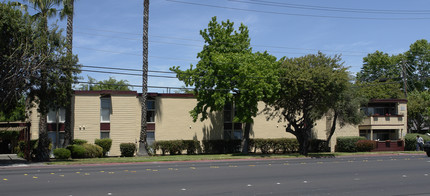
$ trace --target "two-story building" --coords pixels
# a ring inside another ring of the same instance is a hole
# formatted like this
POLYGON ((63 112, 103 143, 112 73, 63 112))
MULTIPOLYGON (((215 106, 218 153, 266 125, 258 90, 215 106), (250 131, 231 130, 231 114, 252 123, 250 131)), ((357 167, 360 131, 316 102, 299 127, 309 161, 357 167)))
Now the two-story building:
MULTIPOLYGON (((84 139, 91 143, 98 138, 110 138, 114 141, 109 155, 114 156, 120 155, 119 144, 129 142, 138 144, 140 134, 141 108, 139 100, 140 95, 135 91, 75 91, 72 100, 72 131, 75 139, 84 139)), ((226 105, 223 112, 212 112, 207 120, 194 122, 189 113, 198 102, 192 94, 173 94, 149 93, 147 99, 147 139, 150 144, 155 141, 168 140, 189 140, 196 139, 200 141, 226 139, 240 139, 244 136, 242 124, 233 122, 235 111, 234 104, 226 105)), ((363 108, 369 115, 360 126, 347 125, 343 127, 338 127, 330 142, 333 151, 337 136, 357 136, 361 135, 373 140, 396 139, 402 138, 406 132, 406 100, 375 100, 370 102, 367 108, 363 108), (384 114, 376 116, 376 112, 384 114)), ((250 138, 296 138, 292 134, 284 132, 287 122, 279 122, 279 118, 269 119, 264 113, 256 116, 250 132, 250 138)), ((51 110, 48 116, 48 127, 49 135, 55 146, 60 146, 64 138, 64 110, 51 110)), ((315 123, 312 138, 326 140, 332 123, 331 115, 326 115, 315 123)), ((38 115, 35 107, 30 115, 31 125, 38 125, 38 115)), ((31 133, 32 139, 38 139, 38 126, 31 126, 31 133)), ((264 110, 265 104, 261 101, 258 106, 259 110, 264 110)))

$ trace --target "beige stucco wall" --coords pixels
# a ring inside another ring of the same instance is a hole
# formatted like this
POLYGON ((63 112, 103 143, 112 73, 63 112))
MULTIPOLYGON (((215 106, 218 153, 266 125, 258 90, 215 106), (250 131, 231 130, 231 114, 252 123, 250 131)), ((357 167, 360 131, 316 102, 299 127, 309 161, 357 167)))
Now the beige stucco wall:
POLYGON ((295 138, 295 136, 290 133, 288 133, 287 134, 285 126, 289 123, 283 121, 279 122, 279 117, 277 116, 268 119, 269 115, 262 112, 265 107, 265 106, 264 102, 259 102, 258 107, 259 111, 258 115, 254 118, 254 122, 250 134, 250 138, 295 138))
POLYGON ((74 121, 73 125, 74 139, 83 139, 88 141, 88 143, 94 143, 94 140, 100 138, 100 95, 74 95, 74 110, 73 117, 74 121))
POLYGON ((135 143, 137 144, 139 140, 140 128, 141 107, 137 96, 113 95, 111 96, 112 106, 112 113, 110 119, 110 137, 112 140, 112 146, 109 155, 116 156, 120 155, 120 147, 119 147, 121 143, 135 143))
POLYGON ((222 139, 223 131, 223 119, 221 113, 210 113, 208 119, 202 122, 198 119, 195 123, 189 113, 197 104, 196 98, 179 97, 181 98, 167 97, 161 97, 156 98, 155 138, 156 141, 165 140, 175 140, 179 139, 188 140, 196 139, 200 141, 211 139, 222 139))

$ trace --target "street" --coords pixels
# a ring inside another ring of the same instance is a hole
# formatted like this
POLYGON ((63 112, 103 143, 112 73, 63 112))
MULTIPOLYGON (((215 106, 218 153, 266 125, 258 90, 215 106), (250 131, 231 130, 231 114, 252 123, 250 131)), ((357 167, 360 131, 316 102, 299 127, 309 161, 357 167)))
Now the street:
POLYGON ((308 158, 269 160, 202 161, 194 162, 156 163, 113 164, 93 165, 12 167, 0 167, 0 195, 62 195, 66 196, 97 195, 237 195, 399 195, 430 195, 428 186, 430 178, 430 158, 421 153, 413 155, 365 156, 312 159, 308 158))

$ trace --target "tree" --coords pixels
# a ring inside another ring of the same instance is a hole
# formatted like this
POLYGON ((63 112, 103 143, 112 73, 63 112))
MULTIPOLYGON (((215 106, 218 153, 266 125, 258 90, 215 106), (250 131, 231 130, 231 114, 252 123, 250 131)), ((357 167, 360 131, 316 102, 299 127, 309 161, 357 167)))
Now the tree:
POLYGON ((329 143, 336 129, 338 123, 340 128, 348 124, 357 125, 361 123, 365 117, 364 112, 360 111, 360 107, 364 105, 368 102, 368 99, 359 93, 359 89, 351 83, 348 83, 348 87, 346 89, 341 95, 340 99, 335 103, 333 108, 329 112, 333 114, 332 118, 332 125, 329 132, 327 139, 326 146, 328 148, 329 143))
POLYGON ((401 80, 401 72, 402 70, 399 64, 402 59, 402 55, 390 55, 386 53, 377 50, 373 53, 368 54, 367 56, 363 58, 363 66, 360 71, 357 75, 357 79, 361 82, 372 82, 380 80, 385 80, 389 79, 398 81, 401 80))
POLYGON ((356 81, 355 86, 358 88, 359 94, 367 98, 368 100, 373 99, 397 99, 404 98, 404 95, 401 88, 401 81, 388 80, 379 82, 381 81, 366 82, 356 81))
POLYGON ((416 91, 411 92, 408 97, 408 105, 407 109, 408 117, 408 124, 409 128, 417 132, 418 133, 424 133, 423 129, 426 127, 430 126, 430 93, 427 91, 421 91, 414 90, 416 91))
POLYGON ((142 64, 142 96, 140 97, 141 111, 141 126, 139 142, 139 149, 137 154, 140 156, 148 156, 147 143, 147 106, 146 102, 147 98, 147 88, 148 66, 148 34, 149 12, 149 0, 144 0, 143 5, 144 9, 143 18, 143 33, 142 42, 143 48, 142 55, 143 53, 142 64))
POLYGON ((194 69, 192 64, 188 70, 182 71, 179 66, 169 69, 176 73, 179 80, 183 81, 187 87, 194 86, 194 95, 196 96, 198 103, 190 113, 195 122, 201 114, 200 120, 202 121, 208 118, 209 113, 217 111, 223 111, 226 104, 234 104, 236 111, 233 122, 243 123, 244 131, 242 145, 242 153, 248 153, 249 134, 253 120, 258 112, 258 102, 265 100, 272 100, 279 86, 277 72, 278 64, 275 57, 265 53, 252 53, 248 32, 248 28, 242 24, 239 27, 237 32, 234 28, 234 23, 229 21, 218 23, 215 16, 209 23, 208 28, 200 31, 200 34, 206 42, 203 49, 196 57, 201 58, 194 69))
POLYGON ((32 85, 28 79, 37 76, 37 71, 41 65, 39 61, 35 60, 40 56, 40 51, 37 49, 36 44, 33 40, 34 30, 32 26, 34 23, 28 14, 19 10, 13 9, 13 5, 10 3, 0 3, 0 28, 2 29, 0 32, 0 112, 4 114, 6 117, 11 115, 21 104, 20 102, 21 98, 27 94, 32 85))
MULTIPOLYGON (((60 13, 61 18, 63 18, 67 15, 67 30, 66 34, 67 46, 67 55, 72 56, 73 56, 73 51, 72 53, 73 45, 73 26, 74 4, 74 0, 64 0, 63 3, 63 9, 60 13)), ((65 105, 65 127, 64 129, 65 133, 63 146, 68 146, 72 141, 72 124, 71 126, 72 108, 71 101, 67 101, 64 105, 65 105)), ((65 91, 67 97, 72 97, 73 90, 72 89, 72 83, 68 83, 67 82, 65 91)), ((69 77, 73 74, 71 70, 67 73, 69 77)))
POLYGON ((88 84, 80 85, 82 86, 78 89, 81 90, 88 90, 92 91, 109 90, 126 91, 130 91, 130 85, 127 80, 117 80, 113 77, 109 77, 109 79, 107 80, 98 81, 95 79, 89 76, 88 77, 88 84))
POLYGON ((348 85, 348 74, 339 56, 329 57, 319 52, 318 54, 312 54, 301 57, 293 58, 286 58, 282 60, 279 83, 280 81, 281 87, 279 94, 279 98, 271 104, 269 104, 270 108, 267 108, 267 112, 273 117, 279 116, 282 119, 286 120, 288 124, 285 131, 295 135, 299 143, 299 154, 307 155, 312 128, 315 126, 315 122, 319 119, 338 103, 348 85))
POLYGON ((419 91, 429 90, 430 86, 430 79, 429 81, 430 73, 430 44, 426 39, 421 39, 410 45, 410 48, 405 54, 407 61, 406 67, 408 74, 408 90, 412 92, 415 88, 419 91))

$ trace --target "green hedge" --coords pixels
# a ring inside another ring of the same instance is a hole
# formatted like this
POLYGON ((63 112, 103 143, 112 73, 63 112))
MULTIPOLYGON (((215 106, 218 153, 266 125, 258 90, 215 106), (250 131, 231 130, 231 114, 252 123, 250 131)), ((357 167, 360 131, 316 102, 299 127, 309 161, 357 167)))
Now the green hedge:
POLYGON ((241 140, 204 140, 202 141, 203 149, 203 153, 213 154, 232 153, 236 153, 240 152, 241 148, 241 140))
POLYGON ((411 134, 406 134, 405 139, 405 151, 415 151, 416 149, 416 136, 419 135, 424 139, 424 142, 430 141, 430 137, 428 135, 424 134, 410 133, 411 134))
POLYGON ((369 152, 374 149, 375 149, 376 145, 376 142, 375 141, 367 140, 360 140, 356 142, 356 148, 357 152, 369 152))
POLYGON ((133 143, 121 143, 120 146, 121 156, 126 157, 133 157, 135 152, 136 152, 136 145, 133 143))
POLYGON ((271 153, 289 153, 298 151, 299 145, 297 139, 291 138, 266 139, 260 139, 256 138, 258 139, 251 139, 249 149, 250 147, 250 151, 257 152, 257 150, 264 154, 271 153))
POLYGON ((353 136, 351 137, 338 137, 336 141, 337 141, 336 147, 336 151, 339 152, 357 152, 357 148, 356 143, 360 140, 366 140, 366 138, 365 137, 353 136))
POLYGON ((53 153, 56 159, 69 159, 71 156, 71 151, 65 148, 56 148, 58 149, 54 149, 53 153))
POLYGON ((85 149, 84 157, 87 158, 99 158, 103 157, 103 151, 102 147, 99 146, 94 144, 87 144, 85 143, 82 145, 85 149))
POLYGON ((101 147, 102 147, 103 151, 103 156, 106 156, 107 152, 110 151, 112 144, 112 139, 106 138, 104 139, 95 139, 95 144, 101 147))
POLYGON ((196 154, 200 152, 201 152, 200 142, 196 140, 171 140, 167 141, 158 141, 153 144, 154 153, 156 153, 156 150, 161 150, 162 155, 165 155, 167 152, 171 155, 182 154, 182 151, 186 150, 188 155, 189 154, 196 154))
POLYGON ((31 160, 35 158, 37 150, 38 142, 37 138, 36 140, 30 140, 30 143, 26 142, 27 141, 22 141, 18 142, 18 153, 17 151, 18 156, 25 158, 25 154, 27 147, 30 151, 29 152, 30 157, 28 157, 28 160, 31 160))
POLYGON ((87 143, 87 141, 82 139, 74 139, 72 143, 72 144, 81 145, 87 143))
POLYGON ((85 158, 86 149, 81 145, 73 144, 74 145, 70 145, 66 147, 71 153, 71 157, 75 159, 78 158, 85 158))

